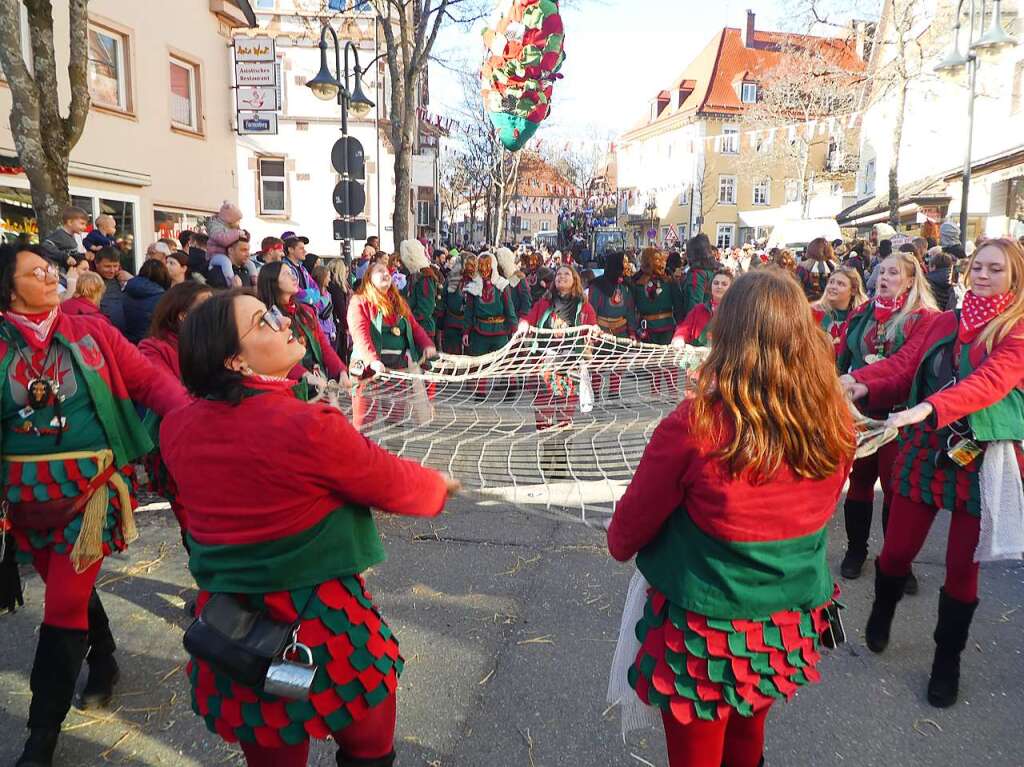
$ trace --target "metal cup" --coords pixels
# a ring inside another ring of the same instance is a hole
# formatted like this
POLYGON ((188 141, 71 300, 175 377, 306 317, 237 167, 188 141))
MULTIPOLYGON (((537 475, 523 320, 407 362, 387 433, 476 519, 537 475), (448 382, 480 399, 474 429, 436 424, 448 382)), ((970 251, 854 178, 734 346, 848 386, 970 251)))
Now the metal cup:
POLYGON ((296 641, 289 645, 280 658, 272 662, 264 682, 264 692, 293 700, 303 700, 309 697, 317 669, 313 662, 312 654, 309 647, 296 641), (302 654, 305 658, 305 663, 288 659, 291 654, 297 655, 302 654))

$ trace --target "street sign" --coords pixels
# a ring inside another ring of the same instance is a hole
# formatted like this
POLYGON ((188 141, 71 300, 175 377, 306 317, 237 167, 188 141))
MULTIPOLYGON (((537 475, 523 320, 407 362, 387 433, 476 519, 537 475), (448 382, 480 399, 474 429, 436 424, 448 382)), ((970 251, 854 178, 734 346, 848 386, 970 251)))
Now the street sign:
POLYGON ((252 86, 276 86, 276 69, 275 62, 251 62, 237 61, 235 65, 236 75, 236 83, 237 87, 252 86))
POLYGON ((238 112, 238 135, 278 135, 278 116, 276 112, 238 112))
POLYGON ((279 107, 277 100, 277 88, 272 86, 245 86, 236 88, 236 107, 238 111, 277 111, 279 107))
POLYGON ((338 214, 344 217, 356 216, 363 211, 366 201, 365 192, 362 186, 358 181, 348 180, 342 180, 335 188, 333 194, 333 205, 338 214))
POLYGON ((348 173, 351 178, 361 180, 365 179, 365 159, 363 146, 355 137, 347 136, 339 139, 332 148, 331 159, 334 169, 340 174, 348 173))
POLYGON ((352 221, 340 220, 334 220, 334 240, 344 240, 348 239, 359 240, 365 240, 367 235, 367 222, 361 219, 351 220, 352 221))
POLYGON ((239 37, 234 39, 235 57, 235 62, 274 62, 276 58, 276 45, 275 38, 267 36, 247 38, 239 37))

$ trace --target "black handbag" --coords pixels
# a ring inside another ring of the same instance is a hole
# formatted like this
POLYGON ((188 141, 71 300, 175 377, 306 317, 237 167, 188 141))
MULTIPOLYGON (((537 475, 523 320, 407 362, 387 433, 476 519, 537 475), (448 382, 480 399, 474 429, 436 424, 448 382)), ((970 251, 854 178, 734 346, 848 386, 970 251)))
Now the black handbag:
POLYGON ((203 661, 238 684, 261 690, 271 663, 280 658, 291 642, 298 623, 284 623, 273 620, 260 610, 248 606, 232 595, 219 593, 211 596, 201 612, 184 634, 183 644, 189 654, 203 661))

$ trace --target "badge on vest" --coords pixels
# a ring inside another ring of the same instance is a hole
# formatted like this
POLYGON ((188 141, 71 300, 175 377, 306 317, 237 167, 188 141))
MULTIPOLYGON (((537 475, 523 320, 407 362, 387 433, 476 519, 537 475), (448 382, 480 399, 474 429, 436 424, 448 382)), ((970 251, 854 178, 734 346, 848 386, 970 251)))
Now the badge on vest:
POLYGON ((979 456, 983 453, 983 449, 977 443, 972 440, 967 438, 963 438, 950 448, 947 453, 951 460, 961 467, 967 467, 979 456))

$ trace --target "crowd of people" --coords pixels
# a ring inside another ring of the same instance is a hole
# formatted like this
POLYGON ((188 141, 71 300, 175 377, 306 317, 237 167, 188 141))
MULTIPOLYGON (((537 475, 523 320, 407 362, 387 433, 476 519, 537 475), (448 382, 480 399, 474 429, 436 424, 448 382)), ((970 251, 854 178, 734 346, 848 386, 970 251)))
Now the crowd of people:
MULTIPOLYGON (((826 562, 826 527, 849 477, 844 510, 847 538, 840 575, 854 581, 867 561, 876 480, 882 482, 883 539, 865 642, 874 653, 886 650, 898 602, 917 587, 910 567, 939 509, 951 512, 946 578, 940 594, 927 699, 938 708, 955 704, 959 694, 960 661, 977 603, 980 520, 997 513, 1024 514, 1024 502, 993 504, 979 480, 986 466, 1007 464, 1018 479, 1024 460, 1024 247, 1011 239, 981 240, 968 256, 948 224, 938 240, 811 241, 803 254, 720 250, 699 234, 680 252, 613 253, 599 272, 556 254, 498 248, 434 250, 409 239, 388 255, 372 237, 354 262, 321 263, 294 231, 264 239, 254 254, 237 208, 227 202, 205 231, 153 243, 136 275, 125 268, 107 220, 89 221, 74 207, 42 245, 0 246, 0 416, 4 504, 0 610, 22 605, 18 563, 32 565, 45 583, 45 603, 30 680, 29 736, 18 767, 50 765, 66 712, 109 705, 120 675, 114 634, 94 585, 105 557, 130 545, 138 534, 133 514, 142 480, 172 503, 199 595, 186 641, 193 708, 212 733, 242 746, 248 765, 305 765, 311 738, 336 740, 340 767, 387 767, 394 763, 397 680, 404 664, 397 640, 368 593, 361 574, 385 556, 371 511, 433 517, 459 488, 458 481, 390 454, 358 433, 376 415, 366 378, 392 370, 415 371, 439 354, 492 355, 529 326, 553 332, 584 325, 638 343, 710 346, 688 398, 657 428, 608 528, 608 549, 619 560, 633 559, 649 586, 635 634, 640 643, 628 677, 639 699, 661 712, 672 767, 753 767, 763 762, 765 721, 772 705, 817 679, 821 645, 840 641, 834 583, 826 562), (847 397, 869 416, 900 430, 900 438, 870 457, 855 459, 855 428, 847 397), (309 400, 308 372, 352 387, 353 417, 309 400), (285 637, 270 653, 238 627, 257 625, 261 636, 285 637), (286 463, 266 446, 293 445, 286 463), (76 679, 84 663, 89 677, 76 695, 76 679)), ((569 426, 579 403, 571 385, 530 381, 539 431, 569 426)), ((605 396, 624 396, 613 372, 605 396)), ((673 386, 670 374, 651 386, 673 386)))

